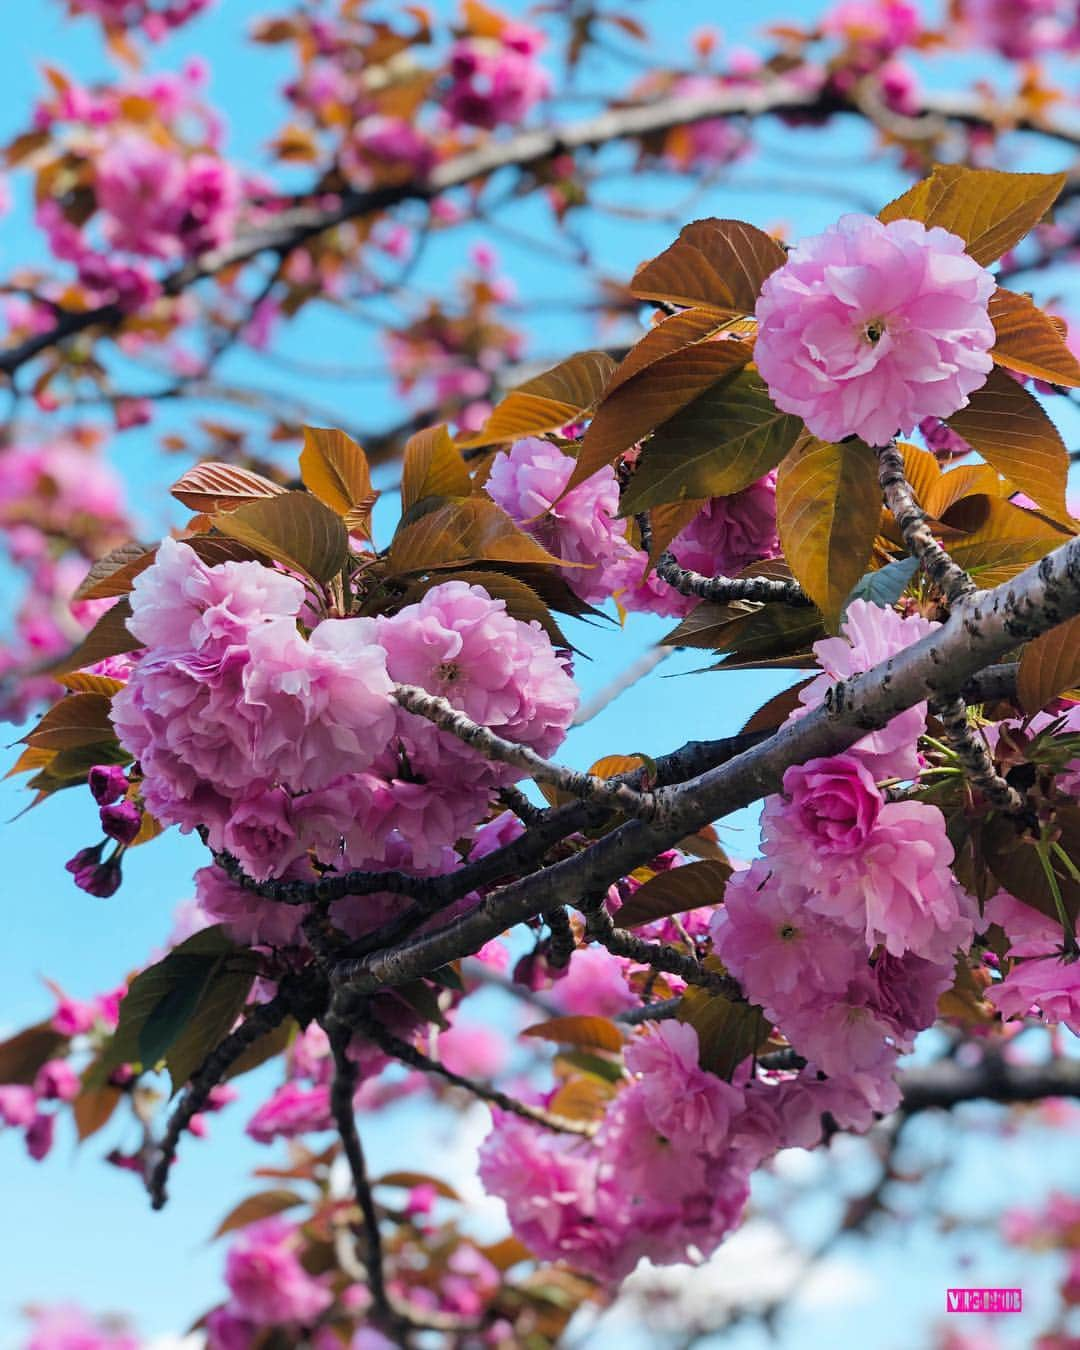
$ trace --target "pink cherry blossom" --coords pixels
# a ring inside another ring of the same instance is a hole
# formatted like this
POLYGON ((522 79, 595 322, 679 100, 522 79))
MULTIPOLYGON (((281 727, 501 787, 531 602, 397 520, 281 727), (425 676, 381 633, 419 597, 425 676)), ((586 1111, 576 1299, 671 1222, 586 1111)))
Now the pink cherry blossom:
MULTIPOLYGON (((577 706, 577 690, 567 669, 538 623, 523 623, 508 615, 504 601, 492 599, 482 587, 454 580, 431 588, 418 603, 377 621, 377 636, 386 651, 387 670, 393 680, 418 686, 448 699, 472 720, 547 755, 561 744, 577 706)), ((405 739, 425 735, 415 714, 401 713, 398 726, 405 739)), ((449 739, 446 733, 437 733, 440 748, 449 739)))
POLYGON ((304 1088, 298 1084, 290 1082, 283 1085, 255 1113, 246 1126, 246 1133, 257 1142, 268 1144, 279 1138, 290 1138, 313 1131, 333 1128, 333 1119, 330 1108, 328 1084, 319 1084, 312 1088, 304 1088))
POLYGON ((226 1260, 225 1278, 230 1291, 232 1311, 260 1326, 294 1322, 308 1323, 324 1311, 332 1301, 331 1291, 303 1269, 296 1254, 293 1228, 283 1220, 275 1217, 249 1225, 231 1247, 226 1260))
POLYGON ((680 1147, 684 1145, 706 1152, 719 1151, 734 1116, 742 1107, 742 1094, 716 1075, 699 1068, 699 1042, 697 1032, 688 1024, 669 1020, 657 1026, 654 1032, 635 1036, 625 1053, 626 1066, 633 1072, 641 1075, 641 1092, 646 1116, 653 1128, 680 1147))
MULTIPOLYGON (((833 683, 867 671, 936 630, 941 625, 916 615, 902 617, 893 610, 857 598, 848 606, 839 637, 823 639, 814 644, 815 657, 824 672, 798 693, 801 708, 791 715, 796 718, 819 706, 833 683)), ((894 717, 885 727, 860 739, 847 753, 857 755, 876 778, 890 777, 914 778, 918 771, 917 738, 924 732, 927 704, 923 702, 894 717)))
POLYGON ((899 220, 884 225, 873 217, 853 214, 793 249, 785 265, 766 279, 755 310, 760 324, 754 358, 777 406, 804 419, 811 434, 832 442, 856 434, 872 445, 886 445, 900 432, 909 434, 925 416, 946 417, 967 405, 969 395, 982 386, 993 365, 988 352, 997 338, 986 307, 996 285, 992 275, 964 252, 964 240, 938 227, 928 229, 919 221, 899 220))

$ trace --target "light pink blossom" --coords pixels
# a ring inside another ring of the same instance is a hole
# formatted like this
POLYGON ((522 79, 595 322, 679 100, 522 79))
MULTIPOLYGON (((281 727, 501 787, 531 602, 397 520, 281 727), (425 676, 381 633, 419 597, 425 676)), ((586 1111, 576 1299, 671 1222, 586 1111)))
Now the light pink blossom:
POLYGON ((906 219, 884 224, 869 216, 848 214, 822 234, 802 242, 764 283, 755 312, 760 324, 754 359, 778 408, 802 417, 813 435, 832 442, 856 434, 872 445, 886 445, 899 431, 907 435, 927 416, 946 417, 967 405, 970 394, 981 387, 993 365, 988 352, 997 338, 986 307, 995 287, 993 276, 965 253, 963 239, 942 229, 906 219))

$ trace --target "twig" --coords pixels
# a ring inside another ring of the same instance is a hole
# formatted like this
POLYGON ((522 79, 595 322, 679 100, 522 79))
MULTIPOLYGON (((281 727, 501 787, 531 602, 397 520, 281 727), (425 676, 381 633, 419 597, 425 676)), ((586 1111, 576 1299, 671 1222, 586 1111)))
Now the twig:
POLYGON ((366 1251, 365 1270, 377 1318, 384 1323, 398 1321, 398 1315, 391 1305, 386 1286, 380 1224, 368 1176, 362 1144, 356 1125, 353 1098, 357 1086, 358 1068, 347 1052, 353 1031, 348 1026, 328 1018, 325 1027, 329 1037, 334 1060, 334 1076, 330 1097, 331 1108, 349 1168, 363 1223, 366 1251))
POLYGON ((946 740, 957 756, 965 774, 994 807, 1010 813, 1017 813, 1024 808, 1024 797, 997 773, 987 745, 979 732, 969 725, 967 713, 967 706, 962 698, 958 697, 937 705, 936 713, 944 728, 946 740))
POLYGON ((733 999, 743 1000, 742 992, 735 979, 706 970, 695 957, 682 952, 670 944, 649 942, 616 927, 606 907, 603 895, 594 895, 580 901, 580 907, 586 918, 586 936, 594 939, 613 954, 656 969, 679 975, 688 983, 705 988, 733 999))
POLYGON ((396 684, 393 693, 398 703, 408 711, 424 718, 486 757, 518 769, 538 782, 546 782, 583 800, 597 803, 636 817, 650 818, 656 814, 656 802, 652 793, 638 791, 616 778, 604 779, 547 761, 529 748, 499 736, 489 729, 474 722, 447 700, 416 686, 396 684))
POLYGON ((456 1073, 397 1037, 372 1016, 358 1018, 358 1028, 387 1054, 420 1071, 438 1076, 454 1086, 463 1089, 478 1098, 551 1131, 591 1137, 596 1131, 593 1124, 576 1121, 522 1102, 494 1088, 456 1073))
POLYGON ((256 1007, 241 1024, 212 1051, 192 1078, 184 1095, 170 1118, 146 1181, 153 1209, 158 1210, 166 1203, 169 1172, 175 1159, 179 1140, 194 1116, 205 1108, 212 1091, 247 1048, 279 1025, 292 1010, 293 1001, 289 993, 282 991, 269 1001, 256 1007))
POLYGON ((729 603, 736 600, 785 604, 798 607, 809 607, 814 603, 795 580, 764 577, 729 578, 721 575, 709 577, 680 566, 672 553, 666 552, 661 555, 656 567, 657 575, 681 594, 717 603, 729 603))
POLYGON ((934 537, 927 523, 927 517, 916 501, 911 487, 906 478, 902 456, 894 444, 877 448, 879 481, 886 506, 892 513, 905 543, 929 581, 940 591, 950 606, 978 589, 971 576, 955 563, 934 537))

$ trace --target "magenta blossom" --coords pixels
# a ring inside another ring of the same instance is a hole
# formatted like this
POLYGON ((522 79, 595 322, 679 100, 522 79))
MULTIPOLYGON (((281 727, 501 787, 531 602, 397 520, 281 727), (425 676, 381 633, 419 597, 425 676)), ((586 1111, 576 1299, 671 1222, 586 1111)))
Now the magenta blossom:
POLYGON ((872 445, 886 445, 900 432, 907 434, 926 416, 947 417, 968 404, 969 395, 983 385, 992 366, 989 350, 997 340, 987 307, 996 285, 993 276, 965 253, 963 239, 938 227, 928 229, 919 221, 899 220, 884 224, 872 217, 853 214, 793 249, 786 264, 766 279, 755 310, 760 324, 754 358, 777 407, 803 418, 811 434, 830 442, 856 434, 872 445))
POLYGON ((816 759, 786 770, 783 781, 784 793, 790 800, 790 807, 805 834, 818 854, 851 854, 861 851, 874 827, 883 804, 883 798, 866 766, 852 755, 841 755, 828 759, 816 759))

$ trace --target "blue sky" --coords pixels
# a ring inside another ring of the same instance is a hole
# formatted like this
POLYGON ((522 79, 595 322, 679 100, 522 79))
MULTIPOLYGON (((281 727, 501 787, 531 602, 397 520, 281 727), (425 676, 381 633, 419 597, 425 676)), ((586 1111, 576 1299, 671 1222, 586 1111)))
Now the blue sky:
MULTIPOLYGON (((244 1191, 248 1168, 270 1160, 242 1137, 245 1103, 213 1120, 211 1143, 185 1143, 169 1208, 152 1215, 139 1184, 98 1161, 118 1138, 106 1133, 78 1152, 66 1133, 45 1165, 28 1164, 15 1134, 0 1135, 0 1350, 18 1344, 18 1306, 36 1300, 74 1298, 97 1310, 127 1310, 147 1335, 179 1330, 220 1295, 220 1252, 205 1241, 216 1220, 244 1191)), ((97 837, 89 794, 70 793, 11 821, 26 803, 18 782, 0 782, 0 815, 6 871, 5 940, 0 946, 0 1030, 8 1031, 45 1015, 49 1001, 40 979, 49 976, 80 997, 115 984, 165 938, 174 905, 187 896, 201 849, 172 832, 131 856, 122 890, 107 902, 76 892, 61 864, 75 848, 97 837)), ((835 188, 884 202, 902 183, 883 158, 853 169, 865 144, 863 131, 842 124, 825 135, 771 125, 761 133, 765 149, 695 204, 694 214, 740 216, 764 226, 785 222, 793 234, 815 232, 836 218, 835 188), (817 183, 815 192, 788 193, 783 185, 817 183)), ((730 734, 788 679, 768 672, 671 678, 702 663, 692 655, 674 657, 571 738, 565 757, 580 766, 614 751, 661 752, 685 740, 730 734)), ((256 168, 281 112, 274 92, 289 68, 280 51, 250 47, 240 39, 248 22, 269 9, 265 0, 225 0, 154 55, 155 67, 175 69, 190 55, 205 55, 216 73, 210 94, 228 114, 229 146, 256 168)), ((39 87, 38 66, 44 58, 88 81, 111 73, 90 25, 66 23, 55 0, 11 8, 0 47, 0 136, 14 132, 39 87)), ((682 59, 690 30, 719 21, 729 42, 746 43, 763 23, 816 13, 806 0, 722 6, 691 0, 675 5, 646 0, 628 8, 654 30, 649 54, 682 59)), ((133 486, 146 535, 159 533, 176 518, 162 488, 184 465, 163 461, 155 446, 160 431, 183 426, 204 410, 172 406, 148 432, 130 432, 116 441, 115 460, 133 486)), ((917 1246, 893 1246, 863 1270, 895 1305, 932 1311, 939 1303, 941 1258, 923 1233, 917 1246), (891 1262, 896 1273, 891 1289, 884 1283, 891 1262)), ((646 649, 666 625, 636 618, 624 632, 570 626, 570 636, 594 658, 578 667, 585 700, 646 649)), ((612 276, 622 277, 672 239, 673 225, 586 217, 581 228, 612 276)), ((280 344, 284 352, 371 366, 377 357, 368 332, 313 310, 280 344)), ((422 1158, 431 1171, 441 1171, 449 1148, 424 1112, 414 1111, 370 1129, 377 1167, 422 1158)), ((505 270, 514 278, 522 301, 580 293, 580 282, 565 265, 520 242, 493 236, 505 270)), ((376 428, 399 421, 403 411, 386 383, 320 383, 309 391, 321 404, 338 408, 343 422, 376 428)), ((820 1306, 785 1345, 866 1347, 864 1314, 856 1297, 826 1316, 820 1306)), ((531 354, 556 359, 593 339, 587 323, 572 313, 546 311, 528 323, 531 354)), ((480 235, 466 231, 435 237, 416 278, 434 288, 464 267, 467 245, 480 235)), ((1045 1149, 1011 1166, 1020 1197, 1065 1174, 1056 1136, 1048 1131, 1045 1149)), ((0 268, 42 256, 23 207, 0 225, 0 268)), ((657 207, 674 204, 686 191, 653 176, 614 181, 604 192, 657 207)), ((231 374, 269 388, 290 388, 288 378, 242 353, 232 361, 231 374)), ((728 851, 748 856, 757 844, 753 813, 743 812, 723 824, 728 851)), ((511 217, 518 230, 554 240, 547 213, 526 202, 511 217)), ((1008 1184, 989 1145, 971 1148, 982 1182, 999 1190, 1008 1184)), ((968 58, 932 69, 930 84, 973 73, 976 66, 968 58)), ((587 71, 586 87, 615 87, 625 74, 612 68, 587 71)), ((1032 1293, 1048 1290, 1054 1271, 1045 1260, 1030 1275, 1032 1293)), ((913 1342, 901 1332, 875 1343, 900 1350, 913 1342)), ((248 1104, 269 1080, 249 1079, 248 1104)), ((724 1344, 756 1346, 749 1333, 724 1344)), ((392 501, 379 506, 384 523, 392 517, 392 501)))

